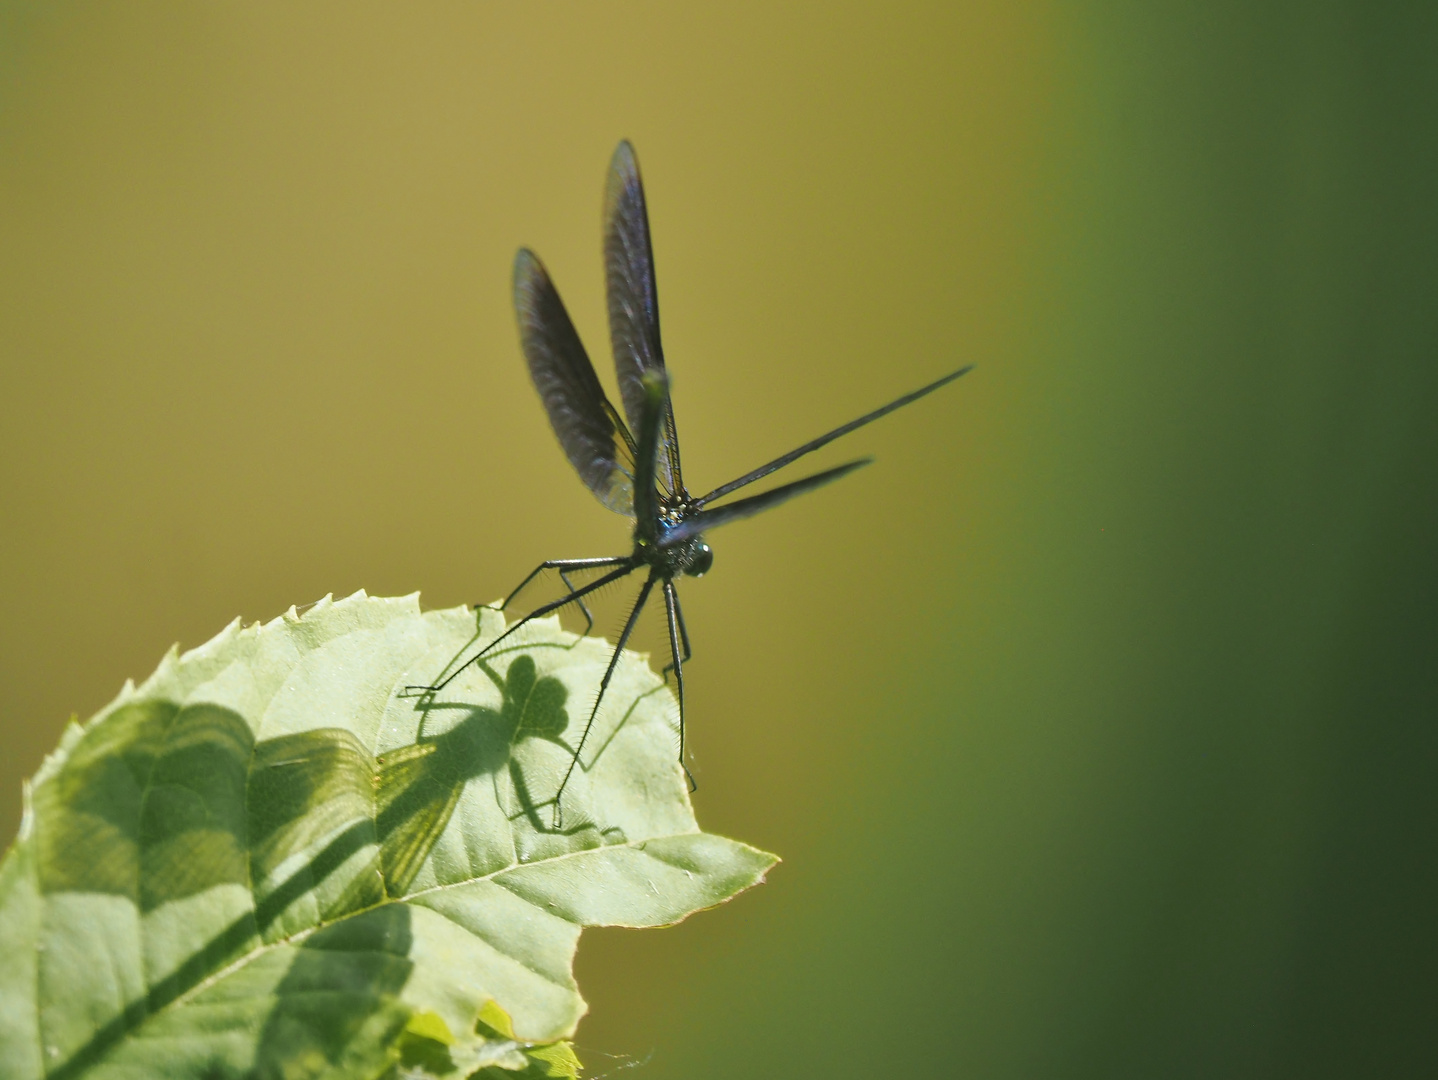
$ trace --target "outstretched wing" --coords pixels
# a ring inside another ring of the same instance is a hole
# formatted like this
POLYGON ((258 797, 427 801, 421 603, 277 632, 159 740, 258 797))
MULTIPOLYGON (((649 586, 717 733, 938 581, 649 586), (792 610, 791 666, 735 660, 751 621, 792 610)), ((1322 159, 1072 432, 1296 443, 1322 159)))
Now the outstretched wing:
POLYGON ((737 520, 753 516, 790 499, 836 480, 872 462, 873 458, 864 458, 841 465, 762 493, 721 506, 704 509, 687 517, 677 526, 665 533, 665 543, 671 546, 697 536, 703 532, 737 520))
MULTIPOLYGON (((622 404, 633 431, 640 430, 646 399, 644 379, 646 373, 664 374, 653 260, 644 192, 633 148, 628 141, 621 141, 613 156, 606 184, 604 216, 604 248, 610 331, 622 404)), ((673 495, 683 490, 676 428, 666 388, 656 472, 658 481, 673 495)))
POLYGON ((972 364, 958 370, 816 438, 756 469, 713 490, 695 501, 701 506, 731 493, 786 466, 799 458, 820 448, 840 437, 921 398, 972 370, 972 364))
POLYGON ((520 249, 514 263, 514 300, 522 347, 533 380, 553 428, 569 460, 585 484, 607 508, 632 517, 634 512, 634 440, 607 397, 564 306, 540 260, 528 249, 520 249))

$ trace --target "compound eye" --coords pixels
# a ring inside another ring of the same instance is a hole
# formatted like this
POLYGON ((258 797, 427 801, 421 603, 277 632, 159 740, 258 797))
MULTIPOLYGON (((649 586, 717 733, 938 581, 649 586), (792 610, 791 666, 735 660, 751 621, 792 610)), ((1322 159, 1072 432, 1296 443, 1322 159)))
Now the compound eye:
POLYGON ((701 577, 711 569, 713 561, 713 553, 711 547, 706 543, 700 543, 697 555, 687 568, 685 572, 688 576, 701 577))

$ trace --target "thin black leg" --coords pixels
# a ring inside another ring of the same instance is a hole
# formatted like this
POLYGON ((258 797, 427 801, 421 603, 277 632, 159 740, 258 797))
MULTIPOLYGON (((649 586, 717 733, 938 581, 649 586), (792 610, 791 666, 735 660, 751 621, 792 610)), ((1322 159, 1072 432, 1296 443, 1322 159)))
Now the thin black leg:
POLYGON ((553 827, 562 828, 562 796, 575 768, 580 762, 581 754, 614 671, 657 578, 652 570, 639 593, 632 611, 625 624, 599 686, 598 693, 583 731, 574 752, 571 762, 555 795, 553 821, 553 827))
MULTIPOLYGON (((567 587, 573 593, 574 589, 564 574, 568 571, 593 568, 610 565, 619 565, 628 561, 630 557, 599 557, 592 558, 557 560, 546 560, 529 573, 498 607, 503 611, 533 579, 547 569, 559 569, 567 587)), ((487 606, 478 604, 474 607, 487 606)))
MULTIPOLYGON (((692 653, 682 610, 677 593, 677 587, 671 582, 666 583, 666 604, 670 609, 670 618, 671 622, 677 621, 679 637, 682 647, 683 662, 689 662, 692 657, 692 653)), ((672 662, 662 669, 662 674, 667 682, 669 672, 675 670, 676 664, 672 662)))
POLYGON ((439 692, 470 665, 476 663, 512 634, 532 620, 550 613, 570 603, 578 601, 584 596, 631 573, 639 564, 626 557, 615 570, 557 600, 547 603, 534 610, 512 625, 487 646, 436 684, 424 686, 416 685, 406 686, 407 690, 439 692))
MULTIPOLYGON (((581 636, 586 637, 591 632, 594 620, 586 603, 581 599, 576 602, 586 622, 586 627, 581 636)), ((576 586, 570 581, 567 570, 560 569, 559 575, 571 595, 575 592, 576 586)))
POLYGON ((665 581, 664 591, 673 670, 675 674, 679 712, 679 762, 688 782, 690 792, 697 790, 697 784, 687 765, 685 758, 685 697, 682 664, 690 658, 690 651, 676 589, 672 581, 665 581))

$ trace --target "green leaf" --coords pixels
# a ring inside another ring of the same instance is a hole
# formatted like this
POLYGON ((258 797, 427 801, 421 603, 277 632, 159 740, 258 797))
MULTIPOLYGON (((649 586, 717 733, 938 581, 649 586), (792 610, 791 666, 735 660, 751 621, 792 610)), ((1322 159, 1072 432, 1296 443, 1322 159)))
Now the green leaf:
POLYGON ((434 695, 406 690, 453 671, 505 626, 499 612, 462 609, 421 613, 416 596, 382 600, 361 594, 248 628, 236 624, 189 654, 167 656, 154 674, 82 726, 73 723, 29 787, 20 835, 0 865, 0 1074, 7 1078, 330 1077, 517 1075, 569 1077, 579 1069, 566 1040, 585 1009, 570 969, 581 926, 670 924, 760 881, 775 857, 697 829, 675 753, 673 697, 642 657, 625 654, 564 797, 564 829, 553 828, 550 807, 610 652, 604 641, 563 633, 555 620, 533 622, 434 695))

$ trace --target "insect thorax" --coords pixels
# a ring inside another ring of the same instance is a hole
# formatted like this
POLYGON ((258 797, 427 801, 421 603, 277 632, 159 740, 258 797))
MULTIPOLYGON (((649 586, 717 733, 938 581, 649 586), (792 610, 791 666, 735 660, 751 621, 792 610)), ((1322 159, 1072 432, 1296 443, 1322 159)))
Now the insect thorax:
POLYGON ((658 570, 663 577, 671 579, 687 573, 701 574, 708 569, 708 563, 712 561, 712 553, 702 537, 690 537, 673 544, 650 545, 640 541, 636 552, 644 561, 658 570))
POLYGON ((659 512, 659 536, 657 545, 636 538, 636 555, 652 566, 666 579, 672 579, 681 575, 702 576, 712 564, 713 553, 701 535, 673 541, 667 541, 668 533, 682 524, 687 516, 698 508, 687 500, 662 501, 659 512))

